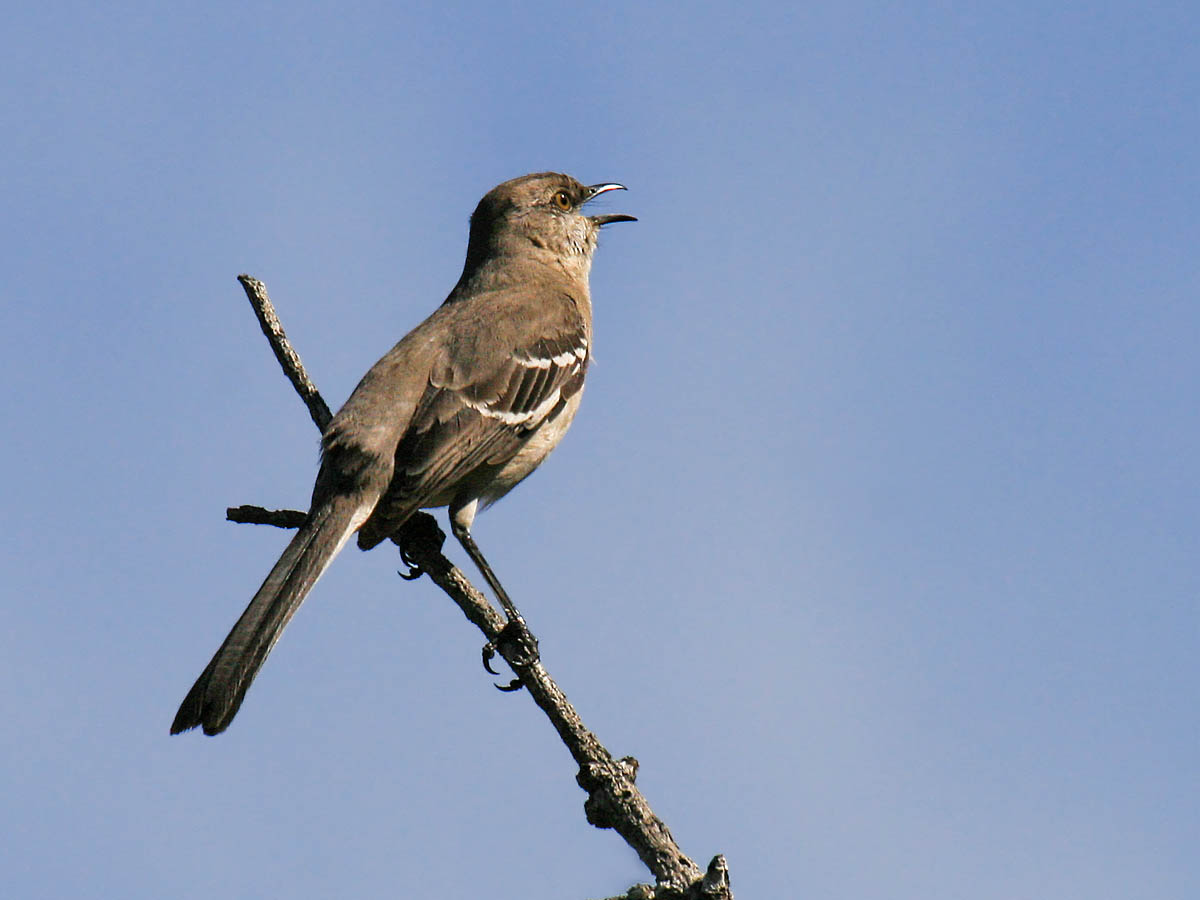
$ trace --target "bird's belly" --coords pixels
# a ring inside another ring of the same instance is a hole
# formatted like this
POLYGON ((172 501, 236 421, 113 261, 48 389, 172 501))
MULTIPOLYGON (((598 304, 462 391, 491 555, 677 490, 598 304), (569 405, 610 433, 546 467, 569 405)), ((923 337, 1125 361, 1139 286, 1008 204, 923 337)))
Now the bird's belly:
POLYGON ((570 425, 578 409, 583 393, 581 389, 571 397, 560 414, 537 430, 533 436, 521 448, 514 457, 495 474, 480 498, 485 506, 496 502, 531 473, 549 454, 560 441, 570 425))

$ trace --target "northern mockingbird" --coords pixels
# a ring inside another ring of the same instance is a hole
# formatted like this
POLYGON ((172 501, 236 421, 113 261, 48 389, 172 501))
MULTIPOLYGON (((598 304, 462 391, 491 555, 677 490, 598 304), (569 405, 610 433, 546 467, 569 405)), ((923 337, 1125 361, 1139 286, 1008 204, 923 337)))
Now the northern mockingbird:
POLYGON ((485 195, 472 215, 466 259, 460 279, 442 305, 396 345, 368 371, 324 432, 320 465, 307 518, 182 703, 170 731, 173 735, 200 725, 209 736, 225 730, 237 712, 250 685, 287 623, 328 565, 357 530, 360 549, 376 547, 419 509, 448 506, 452 532, 483 573, 511 620, 520 618, 469 532, 478 508, 494 503, 530 474, 559 443, 578 409, 591 350, 592 320, 588 278, 598 234, 604 224, 635 219, 625 215, 583 215, 582 206, 601 194, 624 187, 617 184, 584 185, 567 175, 543 172, 504 182, 485 195))

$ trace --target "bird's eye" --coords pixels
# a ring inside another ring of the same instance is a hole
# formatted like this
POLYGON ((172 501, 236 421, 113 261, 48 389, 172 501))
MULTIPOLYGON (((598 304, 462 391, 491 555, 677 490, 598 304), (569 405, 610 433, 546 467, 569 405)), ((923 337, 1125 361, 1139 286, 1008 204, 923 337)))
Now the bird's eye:
POLYGON ((560 190, 553 195, 552 202, 560 209, 565 211, 571 209, 573 204, 569 195, 566 191, 560 190))

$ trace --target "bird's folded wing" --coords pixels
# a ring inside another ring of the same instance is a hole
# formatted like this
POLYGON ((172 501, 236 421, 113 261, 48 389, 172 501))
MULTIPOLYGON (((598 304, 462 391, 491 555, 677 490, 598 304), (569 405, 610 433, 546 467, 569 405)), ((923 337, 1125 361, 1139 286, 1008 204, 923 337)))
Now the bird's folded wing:
POLYGON ((521 346, 487 354, 469 369, 435 366, 424 394, 406 432, 397 447, 392 483, 359 533, 359 545, 365 549, 381 542, 418 508, 446 505, 486 484, 492 475, 510 461, 530 437, 562 412, 573 395, 581 390, 589 357, 587 334, 582 322, 577 327, 538 337, 521 346))

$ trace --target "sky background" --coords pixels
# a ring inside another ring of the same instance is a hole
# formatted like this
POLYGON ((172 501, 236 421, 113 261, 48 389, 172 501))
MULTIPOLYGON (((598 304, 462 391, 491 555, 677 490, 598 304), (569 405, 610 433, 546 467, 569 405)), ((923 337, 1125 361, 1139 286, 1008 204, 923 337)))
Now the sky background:
POLYGON ((7 11, 0 41, 0 221, 4 628, 0 629, 0 874, 11 898, 602 897, 649 877, 619 837, 587 826, 570 757, 526 696, 498 694, 479 664, 480 636, 430 582, 403 583, 394 550, 346 551, 307 600, 224 736, 167 736, 176 707, 287 541, 278 530, 224 523, 226 505, 306 506, 317 461, 317 433, 270 355, 235 277, 245 271, 265 280, 289 334, 331 406, 339 405, 369 365, 438 305, 459 275, 472 207, 498 181, 545 168, 631 188, 597 205, 642 221, 606 230, 593 270, 596 357, 583 407, 566 442, 536 476, 476 522, 475 535, 540 640, 544 662, 609 750, 640 759, 639 785, 695 861, 726 853, 738 898, 1192 898, 1200 896, 1199 480, 1200 17, 1190 3, 724 4, 230 3, 19 4, 7 11))

